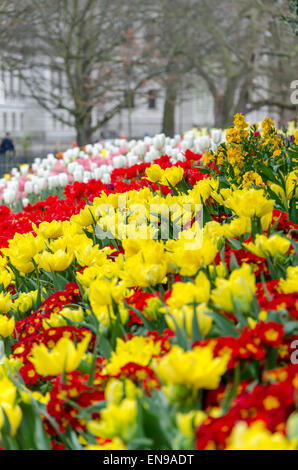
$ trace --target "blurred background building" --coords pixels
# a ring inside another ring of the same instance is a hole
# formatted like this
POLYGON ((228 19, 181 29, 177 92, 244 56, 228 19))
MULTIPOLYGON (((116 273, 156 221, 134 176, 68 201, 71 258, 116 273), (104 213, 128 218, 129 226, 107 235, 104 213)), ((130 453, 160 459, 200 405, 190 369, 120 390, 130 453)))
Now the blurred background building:
MULTIPOLYGON (((4 136, 6 132, 10 132, 16 145, 16 154, 44 155, 48 152, 61 151, 70 146, 71 142, 77 138, 75 128, 65 124, 54 117, 25 92, 26 84, 18 77, 9 72, 2 71, 0 86, 4 97, 0 100, 0 136, 4 136)), ((147 92, 147 97, 135 97, 130 109, 124 107, 119 113, 97 131, 93 137, 94 141, 101 137, 114 138, 123 135, 127 136, 131 133, 131 138, 142 138, 146 135, 154 135, 161 132, 163 115, 164 95, 163 89, 155 87, 147 92)), ((206 90, 193 89, 179 95, 175 108, 175 133, 181 134, 194 127, 206 128, 208 130, 215 125, 212 95, 206 90)), ((269 112, 266 106, 248 115, 251 122, 259 122, 269 112)), ((96 124, 97 116, 95 109, 91 120, 96 124)))

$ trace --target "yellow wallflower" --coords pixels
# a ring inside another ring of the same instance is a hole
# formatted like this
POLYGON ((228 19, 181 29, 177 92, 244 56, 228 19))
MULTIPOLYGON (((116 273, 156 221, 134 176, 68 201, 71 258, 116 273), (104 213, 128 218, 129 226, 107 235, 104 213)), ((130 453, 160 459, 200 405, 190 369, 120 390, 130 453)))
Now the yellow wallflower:
POLYGON ((243 176, 242 182, 242 186, 243 188, 247 188, 253 185, 260 186, 264 186, 264 184, 261 176, 257 173, 253 171, 247 171, 243 176))
POLYGON ((232 166, 237 166, 241 168, 243 165, 244 155, 240 147, 230 147, 227 152, 227 158, 229 162, 232 166))
POLYGON ((261 124, 262 130, 263 135, 266 136, 275 131, 275 126, 274 122, 271 118, 267 117, 266 117, 261 124))
POLYGON ((233 128, 228 129, 226 133, 226 139, 229 145, 230 144, 239 144, 241 141, 241 133, 239 129, 235 128, 231 127, 233 128))
POLYGON ((63 372, 70 372, 77 369, 85 353, 91 338, 91 334, 86 334, 85 338, 81 342, 76 345, 68 338, 61 338, 56 344, 52 350, 48 350, 44 344, 34 345, 31 351, 30 361, 34 366, 38 374, 46 376, 55 376, 63 372))
POLYGON ((234 119, 234 126, 238 129, 242 130, 247 128, 249 124, 247 123, 243 114, 241 113, 237 113, 239 114, 235 114, 234 119))

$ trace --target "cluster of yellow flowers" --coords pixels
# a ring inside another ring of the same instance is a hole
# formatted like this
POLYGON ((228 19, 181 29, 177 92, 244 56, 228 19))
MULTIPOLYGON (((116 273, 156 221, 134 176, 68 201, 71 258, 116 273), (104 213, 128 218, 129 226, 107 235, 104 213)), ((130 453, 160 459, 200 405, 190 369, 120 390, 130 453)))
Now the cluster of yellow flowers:
MULTIPOLYGON (((222 416, 223 410, 218 405, 203 411, 198 404, 203 391, 214 391, 230 381, 229 375, 232 350, 227 347, 216 351, 215 344, 225 328, 235 333, 235 342, 244 324, 252 330, 267 319, 268 310, 261 310, 256 296, 264 283, 274 281, 275 294, 291 295, 297 292, 298 269, 295 265, 291 229, 294 225, 285 214, 287 230, 276 231, 275 196, 293 211, 293 198, 297 192, 297 171, 289 171, 280 187, 276 178, 269 182, 256 171, 245 167, 250 156, 244 147, 253 132, 242 115, 235 115, 234 126, 226 134, 227 146, 205 154, 203 159, 209 170, 192 187, 183 180, 184 168, 176 166, 164 169, 155 163, 145 170, 146 180, 167 187, 157 191, 154 184, 121 194, 102 193, 67 221, 42 222, 29 233, 17 233, 1 251, 0 268, 0 432, 9 423, 12 437, 16 434, 22 418, 21 402, 29 403, 32 398, 43 404, 49 404, 48 392, 32 392, 24 386, 17 389, 13 373, 24 367, 21 356, 28 345, 24 341, 17 345, 23 320, 28 320, 50 293, 60 291, 71 282, 77 282, 78 304, 67 304, 65 297, 58 306, 46 312, 42 308, 34 318, 46 339, 33 341, 25 360, 29 379, 36 375, 39 381, 56 380, 76 371, 86 375, 96 386, 104 384, 99 393, 104 393, 105 402, 94 418, 84 421, 86 432, 95 437, 91 444, 80 435, 80 443, 87 449, 125 449, 135 434, 138 425, 139 399, 144 397, 144 390, 135 381, 121 374, 133 364, 140 374, 137 378, 141 381, 149 370, 146 385, 158 388, 168 406, 174 405, 176 425, 186 447, 193 445, 194 429, 209 418, 222 416), (142 311, 130 304, 129 298, 142 295, 142 311), (213 166, 223 164, 233 171, 226 177, 213 166), (60 327, 64 334, 54 341, 53 336, 60 327), (268 277, 260 280, 260 265, 268 277), (138 318, 135 325, 131 319, 134 310, 138 318), (175 332, 176 336, 171 342, 167 336, 175 332), (235 248, 240 259, 230 253, 235 248), (68 327, 74 327, 76 334, 72 335, 68 327)), ((260 421, 250 425, 240 420, 227 439, 227 449, 247 449, 256 448, 289 449, 298 444, 279 432, 270 433, 260 421)), ((270 119, 265 119, 262 125, 262 137, 256 145, 270 150, 268 160, 279 157, 283 144, 270 119)), ((283 324, 268 329, 273 344, 283 328, 283 324)))
MULTIPOLYGON (((165 242, 153 239, 129 238, 121 240, 124 253, 113 259, 111 255, 114 251, 110 246, 101 248, 90 235, 95 234, 98 226, 105 224, 109 233, 113 233, 115 217, 108 219, 108 211, 113 208, 114 216, 122 217, 122 234, 132 221, 138 232, 147 227, 150 221, 150 205, 160 206, 161 199, 159 195, 154 195, 147 189, 127 192, 125 214, 115 195, 103 195, 71 218, 70 222, 43 222, 36 231, 36 237, 32 233, 18 234, 9 242, 9 247, 2 250, 5 256, 2 260, 0 275, 9 282, 13 279, 12 266, 22 274, 27 274, 35 271, 52 273, 64 271, 76 263, 85 268, 83 272, 77 272, 76 277, 85 290, 92 310, 102 326, 109 326, 111 319, 115 318, 112 306, 112 301, 119 302, 121 321, 126 323, 128 316, 121 300, 127 296, 131 287, 149 287, 165 282, 169 275, 176 272, 186 276, 194 276, 202 266, 213 268, 212 264, 219 250, 224 237, 240 236, 251 231, 251 220, 254 216, 259 218, 265 230, 271 223, 274 201, 266 198, 263 190, 242 188, 218 189, 218 180, 210 178, 199 182, 185 195, 162 197, 163 210, 167 211, 173 207, 173 217, 176 221, 182 213, 182 209, 187 206, 189 211, 187 219, 192 223, 180 228, 179 239, 170 239, 165 242), (217 222, 207 222, 202 229, 194 222, 195 206, 210 197, 233 211, 234 216, 230 222, 222 225, 217 222), (134 214, 132 210, 135 204, 141 205, 144 211, 141 218, 134 214), (102 207, 107 207, 106 215, 102 207)), ((215 288, 210 295, 210 283, 204 274, 200 272, 194 283, 175 284, 172 299, 165 312, 167 322, 172 328, 174 319, 180 326, 186 317, 187 330, 190 327, 194 310, 187 305, 197 301, 200 305, 196 310, 202 333, 207 334, 212 320, 206 314, 209 297, 219 306, 233 313, 233 302, 240 302, 242 310, 248 313, 251 299, 254 293, 254 282, 252 270, 248 265, 234 271, 228 280, 221 264, 216 269, 217 279, 215 288)), ((290 242, 277 234, 269 238, 264 235, 258 235, 254 243, 247 244, 248 249, 259 256, 274 255, 277 251, 283 255, 289 250, 290 242)), ((22 313, 30 311, 36 302, 38 290, 21 294, 12 301, 9 293, 0 293, 0 312, 5 315, 11 308, 22 313)), ((7 337, 13 329, 13 321, 2 315, 0 334, 7 337)), ((49 325, 65 324, 66 320, 61 317, 47 320, 49 325)))

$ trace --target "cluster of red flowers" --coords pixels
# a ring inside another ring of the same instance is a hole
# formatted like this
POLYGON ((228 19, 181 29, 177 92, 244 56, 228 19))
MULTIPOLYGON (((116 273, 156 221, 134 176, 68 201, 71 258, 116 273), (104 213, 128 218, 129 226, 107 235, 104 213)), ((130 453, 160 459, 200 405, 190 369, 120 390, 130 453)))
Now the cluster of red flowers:
POLYGON ((224 449, 228 438, 235 424, 239 421, 244 421, 249 424, 253 422, 261 420, 271 432, 285 432, 285 424, 289 416, 295 409, 295 397, 297 393, 298 385, 298 366, 291 365, 279 371, 275 378, 275 383, 259 384, 252 388, 250 384, 246 384, 244 391, 242 386, 239 387, 239 393, 234 399, 230 410, 223 416, 216 418, 209 417, 196 431, 196 449, 224 449))

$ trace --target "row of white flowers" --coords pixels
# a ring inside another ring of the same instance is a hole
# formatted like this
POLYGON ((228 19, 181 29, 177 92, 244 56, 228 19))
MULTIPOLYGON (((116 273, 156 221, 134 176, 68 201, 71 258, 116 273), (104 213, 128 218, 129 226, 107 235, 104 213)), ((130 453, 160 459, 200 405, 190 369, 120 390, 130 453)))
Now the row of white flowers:
POLYGON ((63 188, 68 184, 75 181, 82 182, 87 182, 91 179, 101 180, 104 184, 109 184, 111 180, 111 174, 114 169, 129 167, 142 162, 151 162, 165 154, 171 157, 173 163, 185 159, 184 154, 187 149, 200 153, 204 153, 210 149, 215 150, 220 143, 225 140, 222 130, 213 129, 210 135, 202 135, 196 130, 189 131, 183 136, 177 135, 173 138, 166 137, 163 133, 151 137, 147 136, 142 140, 115 139, 114 141, 102 141, 98 143, 87 145, 82 149, 78 147, 72 147, 57 157, 50 153, 45 159, 36 158, 31 166, 26 164, 12 169, 10 173, 0 179, 0 202, 11 205, 20 200, 25 207, 29 202, 28 195, 33 194, 38 195, 45 190, 53 191, 57 188, 63 188))

